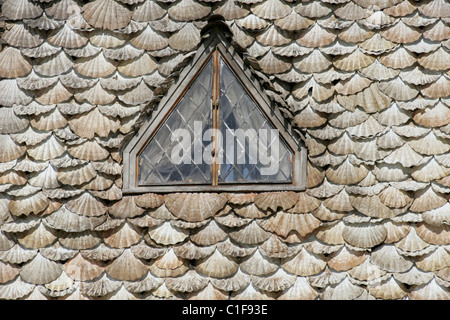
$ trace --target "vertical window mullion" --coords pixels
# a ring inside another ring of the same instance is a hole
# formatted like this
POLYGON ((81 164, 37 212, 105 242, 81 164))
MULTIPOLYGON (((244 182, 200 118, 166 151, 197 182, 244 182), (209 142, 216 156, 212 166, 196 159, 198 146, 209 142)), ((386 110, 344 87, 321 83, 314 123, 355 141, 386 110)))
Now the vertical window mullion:
POLYGON ((219 168, 219 164, 217 160, 217 156, 219 151, 219 140, 216 135, 217 135, 219 128, 219 109, 220 87, 220 55, 218 50, 215 50, 213 54, 213 79, 212 106, 212 115, 213 119, 212 123, 213 129, 213 133, 212 137, 213 141, 213 151, 211 168, 212 172, 212 181, 213 185, 218 185, 219 168))

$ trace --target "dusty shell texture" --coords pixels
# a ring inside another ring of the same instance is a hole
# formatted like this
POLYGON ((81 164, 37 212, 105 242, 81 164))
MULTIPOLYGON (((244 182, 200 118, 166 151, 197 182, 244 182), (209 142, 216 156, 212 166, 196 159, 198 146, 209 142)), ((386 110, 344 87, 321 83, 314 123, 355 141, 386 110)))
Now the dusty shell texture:
POLYGON ((0 79, 0 299, 247 299, 449 299, 450 190, 450 6, 448 1, 352 0, 297 1, 269 0, 206 1, 192 0, 62 0, 58 1, 8 0, 2 1, 0 79), (306 143, 306 189, 293 191, 206 193, 123 194, 123 147, 152 112, 203 43, 209 41, 208 27, 226 25, 231 32, 229 49, 242 56, 247 74, 262 85, 262 91, 306 143))

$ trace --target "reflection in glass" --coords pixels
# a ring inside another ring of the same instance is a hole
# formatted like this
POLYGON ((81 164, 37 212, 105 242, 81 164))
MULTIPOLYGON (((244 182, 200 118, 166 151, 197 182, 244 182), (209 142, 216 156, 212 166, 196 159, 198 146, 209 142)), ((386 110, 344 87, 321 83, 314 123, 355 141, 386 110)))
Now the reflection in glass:
POLYGON ((169 116, 157 131, 143 151, 140 155, 138 161, 139 167, 138 182, 140 185, 165 184, 199 184, 212 183, 211 172, 211 166, 201 161, 194 161, 194 145, 204 148, 207 143, 202 141, 202 137, 194 134, 194 122, 201 123, 203 127, 202 130, 206 130, 212 127, 211 101, 213 68, 211 58, 194 81, 182 99, 175 107, 169 116), (172 139, 177 136, 178 129, 183 129, 190 135, 182 137, 189 140, 193 143, 183 148, 189 159, 178 164, 174 163, 173 158, 173 152, 180 148, 180 139, 172 139))
POLYGON ((224 161, 220 166, 219 183, 238 183, 261 182, 274 183, 292 182, 292 154, 285 144, 278 136, 278 132, 263 114, 226 63, 221 58, 220 63, 220 99, 219 128, 224 141, 224 161))

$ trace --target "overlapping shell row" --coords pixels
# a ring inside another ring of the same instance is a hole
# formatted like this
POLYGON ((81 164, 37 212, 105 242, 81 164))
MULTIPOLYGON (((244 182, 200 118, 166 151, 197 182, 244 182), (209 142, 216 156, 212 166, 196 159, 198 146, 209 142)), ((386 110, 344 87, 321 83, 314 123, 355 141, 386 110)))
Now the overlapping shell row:
POLYGON ((450 2, 446 0, 351 0, 337 1, 229 0, 211 1, 189 0, 136 0, 53 1, 5 0, 2 5, 0 68, 0 299, 450 299, 450 27, 450 2), (135 133, 145 115, 169 88, 181 67, 189 61, 202 41, 201 31, 213 14, 222 16, 231 31, 234 48, 241 53, 270 98, 305 138, 308 149, 307 188, 304 192, 276 192, 236 194, 197 193, 122 195, 122 167, 121 148, 127 135, 135 133))

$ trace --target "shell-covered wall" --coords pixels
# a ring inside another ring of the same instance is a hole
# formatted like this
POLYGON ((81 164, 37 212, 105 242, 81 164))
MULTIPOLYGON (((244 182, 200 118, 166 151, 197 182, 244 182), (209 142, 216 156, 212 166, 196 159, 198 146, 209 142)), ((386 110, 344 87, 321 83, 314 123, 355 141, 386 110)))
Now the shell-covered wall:
POLYGON ((0 75, 0 299, 450 299, 450 291, 450 83, 450 2, 446 0, 421 1, 403 0, 351 0, 292 1, 272 0, 94 0, 7 0, 2 3, 0 75), (223 16, 233 35, 232 41, 268 94, 305 138, 308 149, 306 192, 280 192, 252 194, 147 194, 130 196, 123 194, 121 146, 136 131, 145 115, 169 88, 184 64, 188 63, 203 40, 200 32, 214 14, 223 16))

